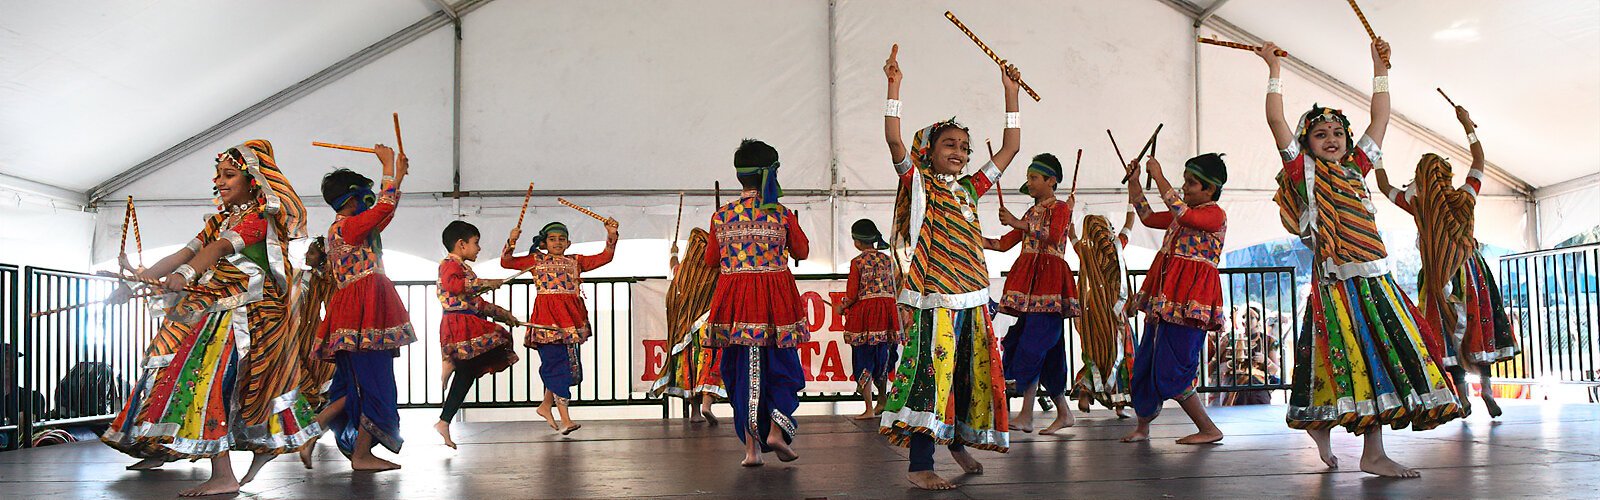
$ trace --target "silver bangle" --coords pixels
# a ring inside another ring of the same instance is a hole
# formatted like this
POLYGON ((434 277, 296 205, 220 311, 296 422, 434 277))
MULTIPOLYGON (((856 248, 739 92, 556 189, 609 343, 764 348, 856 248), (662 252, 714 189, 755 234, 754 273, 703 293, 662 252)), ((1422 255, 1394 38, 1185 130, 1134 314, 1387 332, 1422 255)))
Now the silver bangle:
POLYGON ((1271 94, 1275 93, 1280 94, 1282 93, 1282 82, 1281 78, 1274 77, 1268 79, 1267 93, 1271 94))
POLYGON ((383 183, 390 183, 394 181, 395 177, 391 175, 385 175, 381 177, 380 181, 383 183))
POLYGON ((1388 75, 1383 75, 1381 76, 1375 76, 1372 83, 1373 87, 1373 94, 1389 92, 1390 88, 1388 75))
POLYGON ((1005 128, 1010 129, 1020 129, 1021 116, 1020 112, 1005 112, 1005 128))
POLYGON ((895 99, 886 99, 884 107, 884 117, 892 117, 899 118, 901 115, 902 101, 895 99))
POLYGON ((172 273, 182 275, 185 279, 185 283, 194 283, 197 272, 190 264, 182 264, 175 269, 172 273))
POLYGON ((1469 144, 1475 144, 1479 143, 1479 139, 1475 132, 1466 134, 1468 139, 1469 144))

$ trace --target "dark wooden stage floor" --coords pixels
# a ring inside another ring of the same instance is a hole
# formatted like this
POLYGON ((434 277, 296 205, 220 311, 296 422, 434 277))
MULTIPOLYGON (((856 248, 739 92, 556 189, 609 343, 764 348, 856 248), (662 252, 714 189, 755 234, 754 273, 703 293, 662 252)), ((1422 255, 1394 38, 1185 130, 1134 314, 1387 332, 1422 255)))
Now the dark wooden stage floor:
MULTIPOLYGON (((1149 444, 1123 444, 1115 441, 1130 425, 1099 409, 1059 437, 1013 433, 1013 449, 1006 455, 975 451, 988 472, 964 477, 941 449, 937 469, 963 486, 948 492, 917 492, 905 480, 906 450, 889 446, 873 432, 874 424, 830 416, 802 417, 797 462, 781 464, 771 457, 764 468, 739 468, 741 448, 728 426, 691 425, 680 420, 593 420, 573 435, 564 438, 537 422, 456 424, 459 451, 443 448, 424 415, 408 414, 407 445, 397 459, 405 468, 388 473, 353 473, 329 442, 320 443, 315 471, 307 471, 289 456, 273 462, 240 496, 249 498, 404 499, 437 498, 481 499, 675 497, 728 498, 1200 498, 1205 497, 1600 498, 1600 405, 1550 405, 1507 401, 1505 415, 1493 423, 1482 413, 1428 432, 1392 431, 1385 434, 1391 456, 1424 472, 1421 479, 1398 480, 1373 477, 1355 470, 1361 439, 1336 431, 1334 444, 1346 468, 1328 471, 1316 458, 1309 437, 1284 427, 1282 406, 1211 408, 1212 415, 1228 436, 1221 446, 1182 446, 1171 441, 1194 430, 1175 408, 1158 421, 1149 444)), ((182 488, 206 477, 202 464, 176 463, 154 472, 125 472, 131 460, 96 442, 0 453, 0 498, 170 498, 182 488)), ((239 456, 235 466, 242 471, 246 458, 239 456)))

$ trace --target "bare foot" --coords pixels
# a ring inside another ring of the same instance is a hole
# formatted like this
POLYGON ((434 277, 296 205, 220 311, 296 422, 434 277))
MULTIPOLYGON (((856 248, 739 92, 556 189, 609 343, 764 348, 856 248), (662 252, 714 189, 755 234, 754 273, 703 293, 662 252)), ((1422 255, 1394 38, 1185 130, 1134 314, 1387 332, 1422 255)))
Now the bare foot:
POLYGON ((915 486, 920 489, 927 490, 947 490, 957 488, 957 485, 950 483, 932 471, 908 472, 908 480, 915 486))
POLYGON ((186 489, 178 494, 182 497, 193 497, 237 493, 241 484, 231 476, 216 478, 211 479, 192 488, 186 489))
POLYGON ((719 424, 719 420, 712 412, 709 408, 703 408, 700 413, 709 426, 715 426, 719 424))
POLYGON ((1032 419, 1023 419, 1017 418, 1010 421, 1008 429, 1012 431, 1018 431, 1026 433, 1032 433, 1035 429, 1032 423, 1032 419))
POLYGON ((370 455, 366 457, 352 457, 351 462, 352 469, 357 471, 372 472, 377 472, 391 470, 400 469, 401 465, 370 455))
POLYGON ((1149 438, 1148 429, 1144 428, 1137 428, 1120 438, 1121 442, 1127 443, 1147 441, 1149 438))
POLYGON ((576 423, 571 423, 560 430, 562 435, 568 435, 577 430, 581 429, 583 425, 576 423))
POLYGON ((972 456, 967 449, 963 448, 959 451, 951 451, 952 458, 959 464, 965 473, 982 475, 984 471, 982 464, 972 456))
POLYGON ((1390 459, 1386 456, 1381 456, 1375 459, 1369 459, 1364 456, 1359 464, 1362 471, 1372 474, 1385 477, 1406 478, 1416 478, 1421 476, 1420 471, 1408 468, 1390 459))
POLYGON ((319 436, 313 437, 309 441, 303 445, 299 452, 300 459, 305 469, 312 469, 313 465, 312 458, 314 453, 316 441, 321 437, 319 436))
POLYGON ((434 423, 434 428, 442 437, 445 445, 453 449, 457 449, 457 445, 453 440, 450 431, 450 423, 442 420, 434 423))
POLYGON ((253 455, 252 462, 244 476, 238 480, 238 484, 242 486, 252 481, 256 475, 264 465, 277 457, 277 455, 271 454, 257 453, 253 455))
POLYGON ((126 467, 126 470, 152 470, 160 467, 167 463, 163 460, 158 458, 147 458, 126 467))
POLYGON ((1307 431, 1317 445, 1319 457, 1330 469, 1338 469, 1338 457, 1332 453, 1331 448, 1330 437, 1331 429, 1312 429, 1307 431))
POLYGON ((1134 417, 1131 413, 1129 408, 1125 406, 1120 407, 1114 412, 1119 419, 1126 419, 1134 417))
POLYGON ((1220 431, 1213 431, 1211 432, 1201 431, 1176 440, 1176 444, 1207 444, 1220 442, 1224 436, 1220 431))
POLYGON ((760 455, 750 455, 748 454, 741 463, 741 467, 758 467, 764 465, 764 463, 760 455))
POLYGON ((1042 435, 1052 435, 1063 428, 1075 426, 1076 421, 1075 416, 1067 408, 1059 408, 1059 412, 1056 419, 1048 426, 1044 429, 1038 432, 1042 435))
POLYGON ((798 454, 793 451, 780 437, 776 439, 769 437, 766 442, 768 446, 772 449, 781 462, 791 462, 799 458, 798 454))
POLYGON ((1091 400, 1087 397, 1079 397, 1077 405, 1080 412, 1089 413, 1091 409, 1091 400))
POLYGON ((557 423, 551 408, 543 407, 539 407, 535 412, 544 419, 553 430, 560 430, 561 428, 557 423))
POLYGON ((1500 417, 1503 413, 1503 411, 1494 398, 1485 393, 1484 394, 1483 400, 1491 418, 1500 417))
POLYGON ((877 418, 876 414, 872 412, 873 411, 869 409, 860 414, 849 417, 854 420, 871 420, 877 418))
POLYGON ((696 409, 689 412, 689 419, 690 423, 698 423, 706 421, 702 412, 696 409))

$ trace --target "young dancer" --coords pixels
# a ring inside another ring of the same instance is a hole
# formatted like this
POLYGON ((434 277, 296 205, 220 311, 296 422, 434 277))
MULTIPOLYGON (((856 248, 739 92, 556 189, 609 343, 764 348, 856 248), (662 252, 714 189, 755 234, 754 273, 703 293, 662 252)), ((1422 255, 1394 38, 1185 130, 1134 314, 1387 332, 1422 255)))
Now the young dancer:
POLYGON ((1081 312, 1076 286, 1064 256, 1068 244, 1074 199, 1058 200, 1054 194, 1062 176, 1062 165, 1052 153, 1035 155, 1028 169, 1026 182, 1019 191, 1034 198, 1034 203, 1020 220, 1002 207, 999 214, 1000 222, 1013 229, 998 240, 986 238, 984 248, 1004 252, 1022 242, 1023 247, 1006 278, 999 311, 1018 318, 1002 341, 1002 365, 1009 396, 1021 395, 1024 403, 1008 429, 1032 433, 1034 402, 1041 386, 1056 408, 1057 415, 1053 422, 1039 433, 1049 435, 1076 422, 1064 399, 1067 382, 1065 319, 1079 316, 1081 312))
POLYGON ((852 346, 852 366, 865 406, 863 413, 852 418, 859 420, 869 420, 881 413, 887 397, 887 385, 890 374, 898 360, 898 349, 903 342, 895 296, 897 289, 897 275, 890 257, 879 250, 890 248, 871 219, 861 219, 852 224, 851 235, 855 248, 861 253, 851 260, 846 293, 841 305, 844 312, 845 342, 852 346), (873 389, 876 385, 880 401, 874 406, 873 389))
POLYGON ((1127 418, 1125 411, 1130 401, 1131 376, 1134 353, 1134 336, 1125 311, 1128 286, 1123 250, 1127 243, 1136 212, 1130 206, 1120 231, 1114 233, 1107 218, 1100 215, 1085 216, 1083 236, 1074 240, 1074 247, 1079 259, 1078 285, 1082 314, 1076 321, 1081 343, 1083 366, 1075 376, 1074 385, 1079 395, 1079 411, 1088 412, 1091 400, 1114 410, 1119 418, 1127 418))
POLYGON ((761 452, 773 452, 786 463, 799 457, 790 447, 797 428, 791 414, 798 408, 798 394, 805 382, 796 347, 811 338, 803 320, 805 310, 787 261, 802 260, 809 255, 809 242, 799 223, 797 213, 778 203, 782 191, 776 175, 780 165, 777 150, 761 141, 745 139, 736 150, 733 161, 742 190, 740 198, 717 209, 710 221, 709 240, 702 258, 707 266, 719 266, 720 271, 709 311, 710 331, 705 345, 722 349, 721 375, 734 409, 735 432, 747 447, 742 466, 762 466, 761 452))
MULTIPOLYGON (((581 273, 603 266, 613 259, 619 236, 616 220, 606 220, 607 237, 604 251, 595 255, 566 255, 566 250, 570 247, 569 232, 564 224, 556 221, 545 225, 533 239, 529 254, 519 257, 513 255, 514 247, 508 244, 502 253, 501 264, 505 269, 531 270, 537 293, 529 320, 524 346, 537 350, 541 361, 540 378, 545 391, 537 412, 554 429, 565 435, 583 427, 571 419, 568 408, 572 388, 582 381, 582 370, 578 347, 592 335, 581 289, 581 273), (559 426, 552 412, 552 405, 560 412, 559 426)), ((510 241, 520 240, 520 227, 512 230, 510 241)))
MULTIPOLYGON (((653 383, 650 393, 655 396, 670 395, 700 402, 689 414, 691 423, 706 421, 715 426, 718 422, 710 407, 717 398, 728 398, 720 374, 721 350, 705 346, 709 324, 707 315, 719 271, 718 267, 706 263, 703 259, 692 258, 679 263, 677 247, 674 242, 670 262, 672 281, 667 291, 666 306, 670 351, 659 378, 653 383)), ((692 228, 686 256, 704 255, 710 234, 700 228, 692 228)))
MULTIPOLYGON (((327 258, 325 236, 316 236, 308 247, 304 258, 306 269, 292 269, 290 277, 298 286, 293 287, 288 301, 289 317, 294 323, 296 344, 294 353, 300 359, 301 373, 298 389, 314 412, 319 412, 329 404, 326 393, 335 372, 335 364, 316 358, 317 336, 323 317, 324 309, 335 288, 329 269, 327 258)), ((308 444, 301 447, 299 455, 304 468, 312 469, 315 446, 313 437, 308 444)))
POLYGON ((321 431, 304 395, 297 392, 302 374, 293 320, 285 316, 286 302, 297 283, 289 279, 285 256, 289 241, 305 236, 305 207, 275 162, 270 142, 253 139, 218 154, 213 181, 219 212, 209 217, 200 233, 183 248, 141 271, 120 263, 143 280, 160 280, 165 290, 178 294, 146 352, 141 375, 125 406, 102 436, 102 441, 122 452, 143 460, 128 469, 141 470, 158 467, 169 460, 210 458, 211 476, 206 482, 183 491, 180 496, 201 496, 237 492, 265 463, 280 454, 295 452, 321 431), (256 456, 242 481, 235 478, 229 457, 230 450, 252 451, 256 456))
POLYGON ((891 240, 903 278, 898 303, 909 308, 910 319, 903 326, 907 340, 879 429, 894 444, 911 448, 908 480, 922 489, 950 489, 956 486, 933 472, 934 444, 945 445, 965 473, 981 474, 983 467, 965 448, 969 446, 1003 453, 1009 449, 1007 401, 997 346, 992 329, 987 269, 984 262, 983 239, 976 210, 978 198, 992 187, 1019 151, 1021 135, 1017 80, 1021 77, 1013 65, 1002 70, 1006 117, 1002 146, 989 162, 972 175, 961 175, 971 155, 969 132, 952 119, 938 122, 916 132, 908 149, 901 137, 899 93, 902 78, 895 45, 883 68, 889 84, 884 120, 886 141, 899 179, 891 240))
POLYGON ((317 416, 319 422, 331 428, 340 451, 348 457, 354 470, 374 472, 401 468, 398 464, 379 458, 371 452, 376 443, 397 454, 404 442, 399 433, 398 397, 394 374, 396 350, 417 340, 406 309, 382 265, 381 231, 393 220, 400 195, 400 186, 409 169, 408 159, 384 145, 373 146, 382 168, 381 194, 371 191, 372 180, 348 169, 338 169, 324 176, 321 187, 323 198, 338 212, 326 238, 332 277, 337 287, 327 305, 328 313, 319 330, 318 359, 330 360, 337 366, 328 393, 329 405, 317 416))
POLYGON ((506 370, 520 359, 512 348, 511 336, 508 330, 490 320, 512 325, 521 324, 508 310, 482 299, 480 295, 501 285, 503 280, 483 280, 478 278, 469 263, 476 260, 481 250, 479 232, 476 226, 457 219, 449 223, 442 232, 442 242, 449 254, 440 262, 437 295, 444 312, 439 327, 442 356, 453 363, 453 377, 448 387, 439 420, 434 426, 449 447, 457 448, 450 433, 450 424, 476 380, 484 375, 506 370))
POLYGON ((1134 357, 1131 398, 1139 426, 1122 438, 1123 442, 1145 441, 1149 436, 1149 425, 1159 414, 1165 399, 1177 400, 1199 431, 1175 441, 1180 444, 1218 443, 1224 436, 1206 414, 1201 398, 1194 397, 1202 349, 1208 332, 1221 329, 1225 319, 1218 268, 1226 231, 1226 213, 1216 203, 1227 180, 1227 167, 1219 154, 1205 153, 1186 161, 1181 190, 1172 188, 1153 155, 1145 164, 1169 211, 1153 212, 1138 182, 1140 168, 1137 159, 1130 163, 1129 200, 1146 226, 1166 230, 1162 245, 1129 309, 1146 314, 1145 328, 1134 357))
POLYGON ((1338 467, 1329 445, 1331 427, 1342 426, 1365 439, 1361 470, 1380 476, 1419 477, 1419 472, 1392 461, 1383 450, 1382 427, 1430 429, 1459 415, 1455 394, 1444 380, 1438 357, 1442 350, 1424 343, 1435 336, 1391 277, 1386 250, 1377 229, 1370 194, 1363 177, 1383 157, 1380 149, 1391 113, 1386 60, 1391 48, 1382 39, 1374 41, 1370 51, 1375 75, 1371 105, 1371 122, 1359 140, 1352 136, 1348 119, 1340 111, 1315 105, 1299 119, 1297 131, 1285 121, 1279 63, 1272 42, 1256 53, 1267 63, 1270 75, 1265 102, 1267 122, 1283 160, 1275 200, 1284 228, 1300 236, 1313 253, 1313 280, 1305 330, 1298 335, 1287 423, 1292 428, 1307 430, 1318 446, 1320 457, 1330 467, 1338 467))
POLYGON ((1391 186, 1380 161, 1375 169, 1378 187, 1394 203, 1413 215, 1418 226, 1422 269, 1417 304, 1430 324, 1439 332, 1450 334, 1441 341, 1445 349, 1444 364, 1452 377, 1464 412, 1469 414, 1471 409, 1465 367, 1471 364, 1480 375, 1482 387, 1481 396, 1492 417, 1498 417, 1502 411, 1492 396, 1491 365, 1498 361, 1509 360, 1519 352, 1499 290, 1474 238, 1474 212, 1485 161, 1482 147, 1467 109, 1457 106, 1457 118, 1465 129, 1473 159, 1464 184, 1458 188, 1451 186, 1452 176, 1450 164, 1438 155, 1428 154, 1418 163, 1412 185, 1403 191, 1391 186))

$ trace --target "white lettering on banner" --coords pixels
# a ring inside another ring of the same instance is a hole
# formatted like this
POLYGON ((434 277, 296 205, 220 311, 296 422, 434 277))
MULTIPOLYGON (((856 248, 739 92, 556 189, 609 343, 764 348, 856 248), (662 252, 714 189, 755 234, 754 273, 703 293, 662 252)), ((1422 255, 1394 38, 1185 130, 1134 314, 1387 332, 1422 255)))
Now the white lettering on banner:
MULTIPOLYGON (((806 280, 796 282, 805 306, 805 323, 811 334, 811 341, 798 346, 798 352, 805 375, 805 392, 854 392, 856 384, 851 368, 851 347, 843 341, 844 319, 838 312, 837 304, 844 295, 848 281, 839 280, 806 280)), ((666 280, 645 280, 632 285, 630 289, 632 320, 637 341, 631 348, 632 373, 641 374, 630 383, 634 392, 648 391, 651 385, 660 375, 670 353, 666 332, 665 297, 670 282, 666 280)), ((996 316, 994 328, 998 337, 1011 322, 1009 316, 996 316)))

